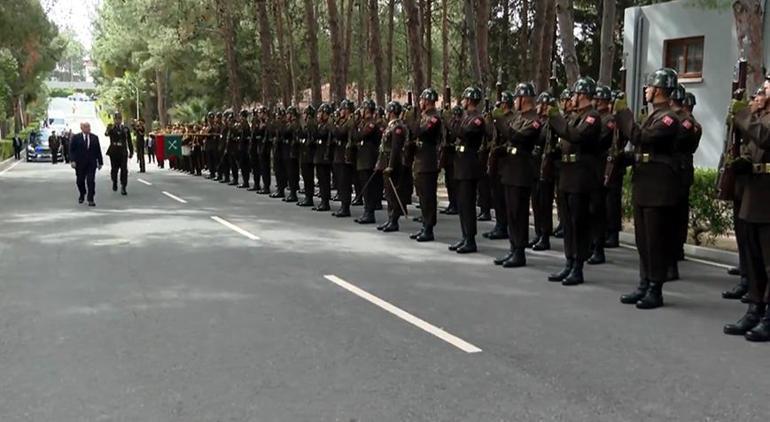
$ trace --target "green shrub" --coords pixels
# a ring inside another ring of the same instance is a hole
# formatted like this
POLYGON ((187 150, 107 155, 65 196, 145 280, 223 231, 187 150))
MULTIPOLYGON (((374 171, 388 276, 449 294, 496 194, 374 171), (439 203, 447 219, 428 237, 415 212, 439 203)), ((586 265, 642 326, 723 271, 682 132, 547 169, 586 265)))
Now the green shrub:
POLYGON ((12 142, 9 140, 0 140, 0 161, 2 161, 12 156, 13 156, 13 151, 12 142))
MULTIPOLYGON (((709 168, 696 168, 694 176, 694 182, 691 188, 689 200, 690 204, 689 233, 695 245, 714 244, 717 237, 727 235, 732 229, 733 218, 732 213, 732 206, 730 202, 715 200, 716 190, 716 182, 718 170, 709 168)), ((623 195, 623 212, 625 220, 632 220, 633 214, 631 171, 629 171, 624 178, 623 195)))
POLYGON ((97 92, 93 89, 89 89, 77 90, 70 88, 50 88, 48 93, 49 97, 56 98, 65 98, 75 94, 77 92, 81 92, 86 95, 91 95, 97 92))

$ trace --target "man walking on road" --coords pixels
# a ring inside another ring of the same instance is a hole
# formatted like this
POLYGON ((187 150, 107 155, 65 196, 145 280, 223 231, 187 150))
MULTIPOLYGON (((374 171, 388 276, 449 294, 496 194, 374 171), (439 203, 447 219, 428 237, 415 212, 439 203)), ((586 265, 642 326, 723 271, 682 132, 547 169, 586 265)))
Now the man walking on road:
POLYGON ((21 155, 20 154, 22 149, 23 143, 21 139, 18 135, 18 133, 15 133, 12 142, 14 152, 14 156, 15 160, 19 160, 21 159, 21 155))
POLYGON ((70 144, 70 148, 71 166, 76 170, 76 183, 78 188, 79 194, 78 202, 82 204, 87 193, 88 205, 92 207, 95 206, 94 198, 95 190, 95 173, 97 169, 101 169, 103 165, 103 159, 98 137, 90 133, 90 124, 85 122, 80 124, 81 133, 74 136, 70 144))
POLYGON ((53 131, 48 140, 50 149, 51 155, 52 164, 57 164, 58 160, 58 156, 60 147, 59 137, 57 136, 55 131, 53 131))
POLYGON ((106 133, 110 140, 110 145, 106 153, 110 157, 112 186, 113 191, 117 191, 118 181, 118 174, 120 172, 121 194, 126 195, 127 178, 128 168, 127 170, 128 159, 133 158, 133 147, 131 140, 130 129, 122 123, 122 117, 120 113, 116 112, 113 119, 113 124, 108 125, 106 133))

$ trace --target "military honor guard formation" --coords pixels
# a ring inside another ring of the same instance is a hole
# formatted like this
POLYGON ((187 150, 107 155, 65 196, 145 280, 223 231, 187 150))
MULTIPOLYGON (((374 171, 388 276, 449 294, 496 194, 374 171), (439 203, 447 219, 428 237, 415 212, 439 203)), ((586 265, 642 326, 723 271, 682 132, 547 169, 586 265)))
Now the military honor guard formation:
MULTIPOLYGON (((458 239, 447 248, 458 255, 477 252, 477 221, 495 220, 494 228, 481 236, 491 241, 508 239, 510 252, 494 260, 495 265, 513 269, 527 265, 527 250, 549 250, 551 237, 564 238, 564 269, 547 277, 548 281, 572 287, 584 283, 586 266, 605 263, 605 248, 618 248, 622 222, 623 179, 631 171, 634 232, 639 258, 638 286, 619 300, 642 310, 663 307, 663 284, 679 278, 678 261, 683 259, 689 219, 689 193, 693 180, 693 159, 703 130, 692 114, 697 100, 679 84, 676 72, 665 67, 650 74, 644 89, 644 108, 638 117, 629 110, 624 94, 584 76, 557 96, 554 77, 549 91, 538 93, 532 83, 519 83, 511 92, 498 85, 494 107, 479 87, 467 87, 455 105, 448 87, 439 108, 439 92, 427 87, 413 106, 411 91, 405 105, 393 100, 382 107, 368 98, 358 105, 347 99, 303 108, 279 106, 209 112, 203 121, 189 125, 176 124, 149 135, 172 134, 182 135, 182 156, 171 158, 171 168, 200 176, 232 186, 339 218, 351 218, 354 205, 363 207, 355 223, 375 225, 383 233, 399 232, 401 218, 410 218, 407 207, 417 197, 421 229, 408 235, 416 242, 433 242, 438 213, 459 216, 458 239), (438 179, 443 170, 449 206, 438 210, 438 179), (385 220, 377 221, 375 211, 382 209, 386 201, 385 220), (530 209, 534 218, 535 238, 530 238, 530 209), (554 202, 558 224, 554 227, 554 202)), ((736 235, 740 253, 741 282, 722 296, 749 304, 744 317, 724 327, 724 334, 744 336, 748 341, 770 341, 768 272, 770 261, 770 152, 769 79, 747 102, 738 88, 729 110, 735 140, 725 155, 719 193, 735 203, 736 235)), ((107 130, 114 189, 126 194, 126 162, 133 154, 131 132, 139 139, 146 138, 143 121, 126 127, 118 114, 107 130)))

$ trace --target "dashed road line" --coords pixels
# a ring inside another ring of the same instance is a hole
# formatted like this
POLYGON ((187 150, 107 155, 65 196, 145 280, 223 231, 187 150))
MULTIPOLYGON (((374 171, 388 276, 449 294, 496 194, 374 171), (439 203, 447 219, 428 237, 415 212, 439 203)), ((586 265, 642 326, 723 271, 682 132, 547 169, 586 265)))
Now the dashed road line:
POLYGON ((252 240, 260 240, 259 237, 251 233, 220 217, 216 216, 211 216, 211 219, 236 232, 252 240))
POLYGON ((344 289, 379 307, 388 312, 417 327, 433 335, 467 353, 478 353, 482 351, 480 348, 433 325, 364 290, 334 275, 325 275, 324 278, 344 289))
POLYGON ((137 178, 137 181, 148 186, 152 186, 152 183, 151 183, 140 178, 137 178))
POLYGON ((166 191, 162 191, 162 194, 178 202, 185 204, 187 204, 187 201, 166 191))

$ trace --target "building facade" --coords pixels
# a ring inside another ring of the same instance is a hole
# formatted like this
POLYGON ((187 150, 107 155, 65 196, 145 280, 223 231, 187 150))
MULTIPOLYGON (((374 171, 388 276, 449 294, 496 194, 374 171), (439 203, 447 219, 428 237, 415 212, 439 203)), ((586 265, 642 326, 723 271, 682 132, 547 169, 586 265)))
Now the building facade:
MULTIPOLYGON (((731 84, 740 52, 738 51, 734 18, 729 4, 721 7, 705 7, 697 0, 676 0, 669 2, 640 7, 626 8, 624 19, 624 51, 627 74, 626 90, 631 108, 637 112, 642 106, 642 87, 649 73, 663 66, 672 67, 679 72, 681 83, 697 97, 697 104, 694 114, 703 127, 703 136, 695 158, 696 167, 717 167, 725 135, 725 119, 731 96, 731 84)), ((765 41, 769 39, 768 21, 764 22, 765 41)), ((765 57, 769 56, 765 42, 765 57)))

